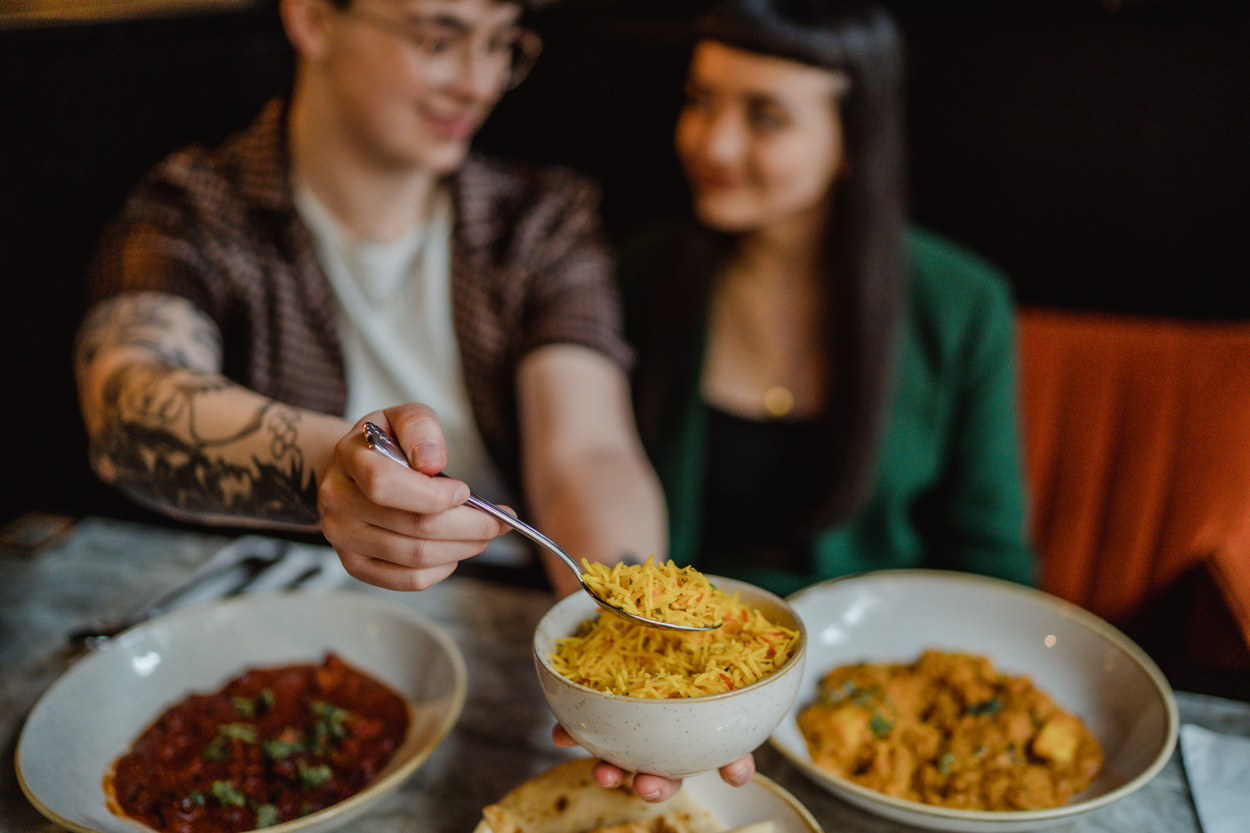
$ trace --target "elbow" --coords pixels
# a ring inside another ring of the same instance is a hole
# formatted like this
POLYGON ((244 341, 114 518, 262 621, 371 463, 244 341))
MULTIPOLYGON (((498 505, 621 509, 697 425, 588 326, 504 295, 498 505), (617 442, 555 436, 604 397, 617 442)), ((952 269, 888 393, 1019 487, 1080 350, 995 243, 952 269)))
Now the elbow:
POLYGON ((97 436, 89 434, 88 457, 88 462, 91 470, 97 478, 106 484, 114 486, 118 484, 117 470, 113 460, 103 449, 103 445, 97 436))

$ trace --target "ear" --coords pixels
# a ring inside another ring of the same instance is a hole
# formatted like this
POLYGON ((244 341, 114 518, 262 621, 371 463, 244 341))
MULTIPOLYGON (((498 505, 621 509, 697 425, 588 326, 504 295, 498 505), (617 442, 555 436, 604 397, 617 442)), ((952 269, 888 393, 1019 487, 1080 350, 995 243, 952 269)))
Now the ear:
POLYGON ((330 28, 335 11, 327 0, 280 0, 279 12, 290 41, 303 59, 315 61, 324 56, 328 49, 330 28))

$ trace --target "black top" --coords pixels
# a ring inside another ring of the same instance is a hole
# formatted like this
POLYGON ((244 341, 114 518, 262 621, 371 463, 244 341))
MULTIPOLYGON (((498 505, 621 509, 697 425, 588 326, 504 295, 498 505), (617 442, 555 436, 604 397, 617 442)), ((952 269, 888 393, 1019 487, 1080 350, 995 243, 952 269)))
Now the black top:
POLYGON ((810 570, 811 518, 816 496, 817 455, 813 453, 821 430, 817 420, 780 420, 758 421, 739 417, 709 406, 706 484, 703 505, 702 551, 715 556, 715 564, 740 563, 806 572, 810 570))

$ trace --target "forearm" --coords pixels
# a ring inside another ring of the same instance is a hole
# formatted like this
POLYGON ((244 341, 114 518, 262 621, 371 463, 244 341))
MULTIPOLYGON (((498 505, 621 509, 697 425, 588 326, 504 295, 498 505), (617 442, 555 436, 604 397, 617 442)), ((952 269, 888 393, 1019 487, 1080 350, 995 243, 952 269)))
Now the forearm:
MULTIPOLYGON (((534 352, 520 367, 518 386, 523 444, 523 485, 535 525, 580 563, 581 558, 613 564, 628 556, 666 558, 667 518, 661 487, 635 432, 626 376, 617 366, 595 351, 572 345, 553 345, 534 352)), ((567 593, 577 588, 576 579, 553 555, 545 554, 548 574, 557 592, 567 593)))
MULTIPOLYGON (((580 564, 582 559, 612 564, 625 559, 641 560, 653 554, 659 561, 666 557, 667 546, 665 509, 659 484, 646 462, 626 453, 596 454, 535 475, 528 491, 536 525, 580 564)), ((555 555, 543 551, 544 564, 553 586, 561 596, 577 589, 576 579, 555 555)))
POLYGON ((100 477, 144 503, 169 514, 205 522, 310 529, 318 527, 317 486, 338 441, 351 427, 342 419, 293 408, 246 389, 219 375, 220 347, 214 325, 184 300, 154 292, 103 303, 84 323, 75 357, 80 400, 91 446, 92 465, 100 477))
POLYGON ((206 522, 314 529, 320 525, 317 504, 318 473, 325 471, 335 443, 351 427, 343 420, 297 409, 258 395, 219 376, 174 367, 134 362, 117 367, 106 381, 97 430, 91 433, 91 463, 101 477, 142 502, 171 514, 206 522))

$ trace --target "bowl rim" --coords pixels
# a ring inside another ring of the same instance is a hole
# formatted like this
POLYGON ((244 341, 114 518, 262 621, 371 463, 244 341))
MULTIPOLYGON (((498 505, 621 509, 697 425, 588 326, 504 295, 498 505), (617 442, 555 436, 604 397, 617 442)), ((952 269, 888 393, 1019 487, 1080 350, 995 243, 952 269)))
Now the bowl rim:
MULTIPOLYGON (((84 664, 106 662, 109 651, 121 646, 120 638, 139 639, 148 629, 187 619, 194 619, 233 607, 283 603, 297 597, 317 601, 323 605, 345 603, 375 607, 414 622, 440 645, 452 666, 453 687, 450 708, 431 734, 431 740, 408 759, 391 769, 352 796, 314 813, 266 828, 266 833, 293 833, 311 825, 319 825, 354 812, 362 806, 399 785, 434 753, 454 727, 463 709, 467 693, 467 670, 463 655, 448 633, 428 616, 413 608, 382 596, 366 592, 338 589, 319 592, 283 591, 262 592, 209 601, 178 608, 130 628, 107 645, 72 662, 39 697, 24 719, 14 757, 17 779, 22 792, 35 808, 52 822, 76 833, 102 833, 98 828, 83 825, 63 816, 39 798, 28 783, 22 769, 24 744, 30 743, 26 730, 32 716, 49 702, 72 672, 84 664)), ((126 816, 116 815, 139 832, 154 833, 154 829, 126 816)), ((240 672, 247 663, 239 664, 240 672)))
POLYGON ((1101 795, 1051 808, 1036 810, 1004 811, 966 810, 927 804, 886 795, 821 769, 809 757, 805 760, 795 754, 772 733, 769 744, 810 777, 833 785, 862 799, 886 805, 898 811, 973 823, 1001 822, 1024 823, 1055 821, 1106 806, 1135 791, 1154 778, 1170 759, 1175 749, 1179 730, 1179 714, 1173 690, 1159 667, 1140 647, 1117 628, 1086 609, 1045 591, 1000 578, 949 570, 921 568, 905 568, 870 571, 823 580, 788 595, 785 600, 792 606, 804 596, 840 583, 885 578, 907 581, 922 578, 953 583, 982 584, 997 591, 1015 594, 1028 601, 1040 604, 1090 629, 1120 649, 1144 671, 1165 709, 1165 737, 1149 766, 1129 781, 1101 795))
MULTIPOLYGON (((703 574, 717 586, 728 585, 744 587, 768 597, 791 616, 797 625, 799 644, 789 660, 784 666, 759 680, 741 688, 715 694, 695 697, 665 698, 634 697, 601 691, 575 682, 556 671, 550 664, 550 657, 540 653, 538 638, 543 622, 557 607, 576 595, 572 594, 556 601, 542 617, 531 641, 533 655, 540 670, 556 680, 575 690, 588 693, 612 701, 673 706, 680 703, 708 702, 724 700, 749 692, 755 691, 769 683, 786 675, 794 668, 802 665, 801 660, 805 657, 808 640, 805 624, 789 601, 763 588, 740 580, 708 574, 703 574)), ((602 609, 595 606, 591 612, 602 609)))

